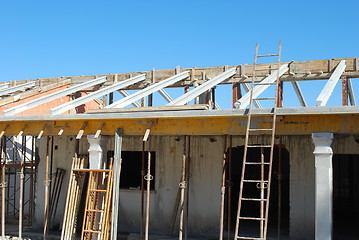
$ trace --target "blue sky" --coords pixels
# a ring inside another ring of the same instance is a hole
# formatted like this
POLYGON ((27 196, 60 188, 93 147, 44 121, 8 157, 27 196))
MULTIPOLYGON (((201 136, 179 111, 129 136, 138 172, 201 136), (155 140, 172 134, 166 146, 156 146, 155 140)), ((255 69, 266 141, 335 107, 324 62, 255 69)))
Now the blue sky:
POLYGON ((173 68, 177 66, 186 67, 204 67, 252 63, 255 43, 259 42, 262 53, 271 53, 276 51, 279 39, 283 41, 283 61, 296 61, 351 57, 359 57, 359 44, 358 17, 359 1, 353 0, 334 1, 330 0, 303 1, 210 1, 69 1, 65 0, 59 1, 10 1, 0 0, 0 82, 18 80, 65 76, 117 73, 173 68))

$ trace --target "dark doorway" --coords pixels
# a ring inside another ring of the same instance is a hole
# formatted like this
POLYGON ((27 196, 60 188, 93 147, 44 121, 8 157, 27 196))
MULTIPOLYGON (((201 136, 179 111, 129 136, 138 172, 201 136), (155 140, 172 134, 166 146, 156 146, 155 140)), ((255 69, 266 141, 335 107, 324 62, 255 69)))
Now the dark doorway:
POLYGON ((358 235, 356 231, 359 224, 358 216, 359 212, 359 176, 358 172, 359 168, 359 155, 347 154, 335 154, 333 157, 333 235, 334 235, 333 239, 358 239, 358 235))
MULTIPOLYGON (((289 232, 289 153, 284 146, 275 146, 274 152, 271 189, 269 213, 268 232, 268 236, 276 236, 279 234, 282 236, 288 236, 289 232)), ((231 211, 230 209, 232 230, 233 232, 236 222, 237 211, 238 205, 239 191, 241 175, 243 159, 244 146, 232 148, 232 154, 231 167, 232 171, 231 176, 232 187, 231 202, 231 211)), ((246 206, 242 205, 242 213, 246 216, 258 216, 259 203, 250 203, 246 206)), ((260 148, 252 148, 248 150, 248 159, 260 159, 260 148)), ((245 173, 250 175, 251 179, 260 179, 260 169, 250 170, 245 173)), ((270 149, 265 149, 264 154, 269 157, 270 149)), ((256 228, 256 223, 251 227, 256 228)))

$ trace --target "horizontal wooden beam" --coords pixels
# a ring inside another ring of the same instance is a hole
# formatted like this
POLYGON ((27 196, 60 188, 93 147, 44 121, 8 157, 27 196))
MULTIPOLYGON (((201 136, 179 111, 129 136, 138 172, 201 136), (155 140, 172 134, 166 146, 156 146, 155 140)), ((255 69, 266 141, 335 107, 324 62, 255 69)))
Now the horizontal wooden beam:
MULTIPOLYGON (((27 120, 14 121, 10 122, 4 121, 0 122, 0 131, 5 128, 5 134, 9 136, 18 134, 25 125, 32 126, 25 128, 23 135, 28 135, 37 136, 42 130, 44 136, 48 135, 57 136, 59 131, 63 129, 63 135, 75 137, 82 128, 86 120, 87 124, 83 134, 95 134, 98 130, 99 124, 103 124, 101 135, 114 135, 117 128, 122 128, 124 135, 138 135, 142 136, 150 123, 152 124, 151 131, 151 135, 221 135, 225 134, 238 135, 245 135, 245 129, 247 118, 244 116, 213 116, 211 117, 203 117, 163 118, 133 119, 97 119, 83 120, 79 119, 71 120, 60 120, 56 121, 46 120, 41 120, 33 121, 27 120)), ((349 114, 326 114, 290 115, 278 116, 277 131, 276 135, 295 135, 310 134, 314 132, 328 132, 344 134, 359 134, 359 113, 351 113, 349 114)), ((252 121, 257 123, 257 128, 265 129, 271 127, 270 119, 270 115, 255 115, 252 121)))
MULTIPOLYGON (((104 84, 104 87, 112 84, 117 81, 121 81, 146 72, 147 79, 140 83, 129 86, 124 90, 139 89, 145 88, 149 84, 156 83, 175 75, 179 72, 187 71, 191 71, 191 78, 188 80, 180 81, 170 86, 171 87, 197 86, 202 84, 206 81, 215 77, 230 68, 235 67, 237 68, 237 73, 232 77, 219 84, 230 84, 236 82, 250 82, 248 78, 250 78, 253 72, 253 65, 245 65, 214 67, 192 68, 179 68, 160 70, 156 70, 156 75, 155 82, 152 78, 152 70, 142 72, 138 72, 117 74, 66 77, 67 78, 71 79, 72 83, 76 84, 88 81, 97 77, 106 76, 108 81, 104 84)), ((284 64, 289 64, 289 71, 282 76, 280 80, 287 81, 294 81, 313 80, 328 79, 335 68, 341 60, 346 60, 346 69, 342 76, 346 76, 352 78, 359 78, 359 70, 357 66, 357 58, 344 58, 342 59, 332 59, 294 62, 296 61, 281 63, 284 64)), ((257 64, 256 66, 259 71, 256 71, 256 76, 261 80, 272 72, 277 63, 269 63, 267 64, 257 64)), ((65 77, 64 77, 55 78, 37 79, 37 85, 42 85, 63 80, 65 77)), ((16 84, 21 84, 30 80, 24 81, 16 81, 16 84)))

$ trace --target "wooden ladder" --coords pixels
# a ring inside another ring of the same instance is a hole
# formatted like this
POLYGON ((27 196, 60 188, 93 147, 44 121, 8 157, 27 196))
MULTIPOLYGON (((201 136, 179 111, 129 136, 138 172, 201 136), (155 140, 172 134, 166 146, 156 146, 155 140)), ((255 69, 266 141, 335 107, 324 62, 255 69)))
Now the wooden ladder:
POLYGON ((111 160, 109 169, 101 169, 97 170, 93 169, 82 169, 78 171, 85 171, 89 173, 86 201, 85 205, 84 214, 83 226, 82 228, 81 239, 84 239, 88 240, 92 239, 101 240, 105 240, 109 239, 111 223, 112 192, 113 184, 113 165, 111 160))
POLYGON ((244 151, 239 194, 238 207, 234 239, 258 239, 265 240, 267 236, 268 216, 272 167, 276 125, 276 111, 279 104, 279 72, 282 44, 280 40, 277 54, 258 55, 258 44, 257 42, 254 60, 254 67, 252 81, 252 88, 250 92, 250 101, 248 113, 244 151), (273 111, 270 113, 271 117, 271 127, 267 128, 258 128, 254 122, 252 123, 253 114, 252 110, 254 102, 260 100, 271 100, 274 102, 273 111), (272 83, 262 83, 256 81, 256 74, 259 70, 257 67, 257 59, 265 57, 277 57, 277 64, 276 68, 271 70, 277 71, 276 81, 272 83), (263 98, 253 98, 253 91, 257 85, 275 85, 274 96, 263 98), (253 206, 260 211, 250 216, 245 216, 242 209, 244 203, 253 206), (259 159, 248 158, 248 149, 260 149, 259 159), (251 227, 255 221, 259 224, 259 232, 251 227), (270 143, 266 143, 263 135, 270 135, 270 143), (253 173, 253 171, 260 172, 260 179, 249 173, 253 173), (242 230, 242 225, 247 223, 249 227, 246 231, 242 230), (257 142, 253 144, 253 136, 257 136, 257 142), (270 149, 269 156, 265 153, 265 149, 270 149), (239 232, 239 227, 241 223, 241 232, 239 232), (249 140, 251 138, 251 144, 249 140))

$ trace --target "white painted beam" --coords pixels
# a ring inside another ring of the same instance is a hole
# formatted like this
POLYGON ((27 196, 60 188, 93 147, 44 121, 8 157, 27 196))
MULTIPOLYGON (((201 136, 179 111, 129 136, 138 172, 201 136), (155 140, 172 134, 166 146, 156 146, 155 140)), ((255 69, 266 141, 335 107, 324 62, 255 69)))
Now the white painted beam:
POLYGON ((73 86, 53 93, 39 98, 25 103, 14 107, 3 111, 3 115, 6 116, 10 116, 27 110, 45 103, 59 98, 76 92, 93 86, 96 85, 106 82, 106 77, 101 77, 84 83, 73 86))
POLYGON ((158 91, 161 96, 169 103, 169 102, 173 101, 173 100, 169 94, 163 89, 161 89, 158 91))
POLYGON ((215 86, 225 80, 233 76, 236 72, 236 68, 232 68, 216 76, 210 80, 207 81, 201 85, 190 91, 181 96, 167 104, 167 106, 183 105, 187 103, 196 97, 215 86))
POLYGON ((179 74, 173 76, 164 80, 154 84, 131 95, 105 107, 106 108, 120 108, 125 107, 133 102, 138 100, 150 94, 168 86, 186 78, 189 77, 189 71, 186 71, 179 74))
POLYGON ((9 83, 5 83, 0 85, 0 90, 2 90, 9 87, 9 83))
POLYGON ((292 82, 291 83, 297 96, 300 103, 302 107, 306 107, 307 105, 301 90, 298 82, 294 81, 292 82))
POLYGON ((348 89, 349 99, 352 106, 355 106, 356 104, 356 102, 353 88, 351 79, 349 78, 347 79, 348 85, 348 89))
POLYGON ((51 114, 53 115, 60 114, 67 111, 71 109, 73 109, 92 100, 100 97, 110 93, 117 90, 139 82, 145 80, 146 76, 145 74, 142 74, 135 77, 130 78, 123 81, 118 82, 107 87, 103 88, 84 96, 78 98, 72 101, 65 103, 50 110, 51 114))
MULTIPOLYGON (((247 94, 250 90, 251 92, 251 87, 248 83, 244 83, 243 86, 243 87, 247 94)), ((260 102, 258 100, 254 100, 253 102, 256 108, 260 108, 262 107, 260 102)))
POLYGON ((23 84, 8 88, 0 90, 0 96, 8 95, 9 94, 19 91, 24 90, 35 87, 36 81, 31 81, 33 82, 30 82, 23 84))
MULTIPOLYGON (((275 82, 277 78, 278 73, 280 78, 285 72, 289 71, 288 64, 284 64, 277 70, 273 72, 267 77, 260 82, 260 83, 264 84, 268 84, 273 83, 275 82)), ((245 109, 250 103, 250 92, 248 92, 234 104, 239 109, 245 109)), ((270 85, 256 85, 252 90, 252 98, 256 98, 267 89, 270 85)))
POLYGON ((337 83, 340 78, 346 67, 345 63, 347 62, 344 60, 342 60, 338 65, 324 87, 316 100, 317 107, 318 106, 325 106, 331 95, 337 83))
MULTIPOLYGON (((123 90, 119 90, 118 92, 124 97, 128 97, 130 95, 127 91, 123 90)), ((141 107, 141 105, 136 101, 132 103, 131 104, 135 107, 141 107)))

